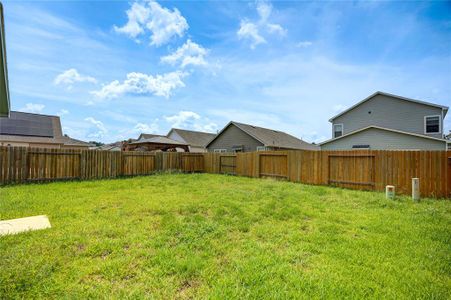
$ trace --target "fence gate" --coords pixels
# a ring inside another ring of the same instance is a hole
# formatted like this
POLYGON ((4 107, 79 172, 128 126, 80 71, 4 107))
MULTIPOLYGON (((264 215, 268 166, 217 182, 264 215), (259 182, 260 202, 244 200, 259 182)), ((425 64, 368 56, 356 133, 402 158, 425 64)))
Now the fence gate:
POLYGON ((182 170, 185 172, 203 172, 204 170, 204 155, 202 154, 183 154, 181 155, 182 161, 182 170))
POLYGON ((236 173, 236 156, 234 155, 221 156, 219 158, 219 172, 225 174, 230 174, 235 175, 236 173))
POLYGON ((259 156, 259 177, 272 177, 284 179, 288 179, 288 161, 287 154, 280 153, 260 153, 259 156))
POLYGON ((328 183, 332 185, 342 186, 343 187, 356 189, 366 189, 375 190, 375 155, 363 155, 355 154, 357 155, 343 154, 331 154, 328 156, 329 162, 328 179, 328 183))

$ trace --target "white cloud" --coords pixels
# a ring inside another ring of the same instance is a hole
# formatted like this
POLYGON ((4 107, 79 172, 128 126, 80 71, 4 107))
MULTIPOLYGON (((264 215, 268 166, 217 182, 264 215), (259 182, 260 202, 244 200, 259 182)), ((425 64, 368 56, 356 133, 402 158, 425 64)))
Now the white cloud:
POLYGON ((106 128, 102 122, 93 118, 94 117, 88 117, 84 119, 90 126, 90 129, 86 136, 89 138, 100 139, 102 139, 108 132, 106 128))
POLYGON ((207 118, 203 118, 198 114, 194 112, 190 111, 181 111, 175 115, 163 117, 167 122, 171 124, 171 126, 175 128, 179 128, 192 129, 200 131, 216 132, 218 126, 207 118))
POLYGON ((41 104, 27 103, 21 110, 21 111, 33 113, 41 113, 45 107, 45 105, 41 104))
POLYGON ((295 45, 300 48, 305 48, 310 46, 314 44, 310 41, 302 41, 300 42, 299 42, 295 45))
POLYGON ((127 74, 127 79, 122 82, 115 80, 108 84, 103 86, 100 90, 91 92, 92 94, 101 99, 111 99, 126 94, 151 94, 168 98, 172 95, 173 90, 186 86, 182 80, 187 74, 186 72, 176 71, 155 76, 134 72, 127 74))
POLYGON ((113 26, 116 32, 123 33, 133 38, 135 38, 140 34, 144 33, 144 29, 142 24, 145 24, 149 17, 150 13, 149 9, 143 5, 135 2, 127 12, 128 21, 127 24, 122 27, 113 26))
POLYGON ((287 31, 287 30, 282 27, 281 25, 277 24, 267 24, 268 32, 270 33, 274 33, 278 34, 282 36, 286 35, 287 31))
POLYGON ((66 115, 69 114, 69 111, 65 109, 61 109, 58 113, 57 111, 57 115, 60 116, 66 115))
POLYGON ((241 21, 240 29, 238 30, 237 34, 240 40, 241 39, 247 39, 251 41, 251 48, 254 49, 257 45, 262 43, 266 43, 266 40, 259 34, 259 30, 257 25, 251 22, 247 21, 241 21))
POLYGON ((150 1, 142 3, 135 2, 127 12, 128 20, 127 24, 122 27, 114 26, 115 31, 121 33, 125 34, 134 39, 148 31, 151 33, 150 38, 152 45, 159 46, 167 43, 175 36, 182 37, 189 26, 185 18, 181 14, 177 7, 172 10, 163 7, 155 1, 150 1))
POLYGON ((158 124, 155 122, 151 124, 141 123, 137 123, 134 128, 133 130, 137 132, 144 133, 154 133, 158 131, 158 124))
POLYGON ((162 57, 160 61, 174 65, 180 63, 180 65, 183 69, 186 66, 191 65, 198 66, 207 64, 205 57, 208 52, 208 50, 197 44, 188 39, 186 43, 177 49, 176 51, 169 55, 162 57))
POLYGON ((97 83, 97 80, 93 77, 79 74, 77 70, 73 68, 67 70, 56 76, 54 80, 54 84, 57 85, 65 85, 70 89, 71 89, 73 84, 78 82, 82 82, 97 83))
POLYGON ((248 20, 241 20, 240 28, 237 33, 239 39, 245 39, 251 42, 250 46, 253 50, 257 45, 267 42, 262 32, 265 32, 271 34, 276 34, 280 36, 285 36, 288 31, 279 24, 269 23, 268 20, 272 12, 272 7, 269 3, 263 2, 258 2, 256 8, 260 18, 257 22, 252 22, 248 20))

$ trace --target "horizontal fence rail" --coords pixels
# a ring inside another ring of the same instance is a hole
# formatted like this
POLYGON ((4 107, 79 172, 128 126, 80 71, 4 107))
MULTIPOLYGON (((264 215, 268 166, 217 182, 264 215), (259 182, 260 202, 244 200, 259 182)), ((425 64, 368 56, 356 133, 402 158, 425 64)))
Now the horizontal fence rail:
POLYGON ((386 185, 395 185, 397 193, 410 194, 412 178, 420 178, 420 192, 423 197, 451 198, 451 151, 390 151, 368 150, 334 151, 311 151, 305 150, 234 153, 187 153, 165 152, 134 152, 52 149, 16 147, 0 147, 0 185, 19 183, 59 180, 82 180, 128 176, 147 175, 160 171, 199 172, 236 175, 240 176, 272 178, 310 184, 338 186, 351 189, 383 191, 386 185))

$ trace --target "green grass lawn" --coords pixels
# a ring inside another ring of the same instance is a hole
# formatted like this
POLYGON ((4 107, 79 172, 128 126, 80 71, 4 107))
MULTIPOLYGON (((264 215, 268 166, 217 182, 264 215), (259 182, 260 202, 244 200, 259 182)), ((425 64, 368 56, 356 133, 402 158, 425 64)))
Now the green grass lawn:
POLYGON ((451 202, 447 200, 425 200, 415 204, 407 197, 399 197, 396 201, 386 200, 382 193, 362 192, 268 180, 204 174, 169 174, 127 179, 23 185, 0 188, 0 220, 43 214, 48 215, 53 228, 0 238, 0 298, 144 298, 271 298, 408 298, 449 299, 451 295, 451 202))

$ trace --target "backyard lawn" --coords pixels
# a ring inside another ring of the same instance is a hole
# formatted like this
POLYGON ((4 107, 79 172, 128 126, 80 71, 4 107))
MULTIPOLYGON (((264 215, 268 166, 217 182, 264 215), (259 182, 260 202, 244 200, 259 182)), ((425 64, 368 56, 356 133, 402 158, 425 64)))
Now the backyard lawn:
POLYGON ((206 174, 167 174, 125 179, 21 185, 0 188, 0 220, 44 214, 50 218, 53 228, 0 238, 0 298, 155 298, 159 299, 184 298, 272 298, 420 298, 451 299, 451 202, 447 200, 425 200, 415 204, 407 197, 399 197, 396 201, 386 200, 383 193, 363 192, 269 180, 206 174))

